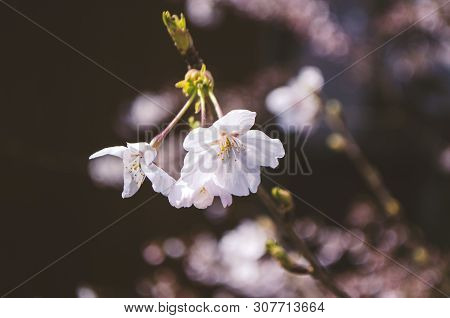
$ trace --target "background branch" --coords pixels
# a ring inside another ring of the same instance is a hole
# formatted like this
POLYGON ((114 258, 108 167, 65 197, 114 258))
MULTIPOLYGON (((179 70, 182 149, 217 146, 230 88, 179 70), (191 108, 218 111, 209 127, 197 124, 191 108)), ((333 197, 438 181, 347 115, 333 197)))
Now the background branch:
POLYGON ((383 182, 380 175, 377 170, 369 161, 363 153, 353 137, 342 117, 340 103, 336 100, 329 100, 325 106, 325 116, 326 122, 330 129, 335 133, 329 141, 329 145, 336 150, 343 150, 351 161, 353 162, 359 173, 364 179, 371 190, 388 216, 397 216, 400 214, 401 208, 399 201, 393 197, 383 182))
POLYGON ((325 268, 320 263, 303 240, 296 234, 291 220, 293 219, 290 214, 292 213, 292 209, 288 211, 284 211, 278 207, 278 206, 273 200, 270 194, 261 186, 260 186, 257 193, 261 200, 267 208, 276 224, 281 234, 287 236, 289 240, 310 263, 312 267, 311 275, 318 280, 338 297, 350 297, 347 293, 339 288, 335 283, 325 268))

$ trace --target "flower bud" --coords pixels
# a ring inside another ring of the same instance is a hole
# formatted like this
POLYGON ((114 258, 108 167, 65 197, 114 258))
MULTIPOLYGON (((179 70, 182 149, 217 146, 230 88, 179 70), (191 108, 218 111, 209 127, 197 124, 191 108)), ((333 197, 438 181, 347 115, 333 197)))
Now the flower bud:
POLYGON ((342 151, 346 145, 346 141, 344 137, 340 134, 336 133, 332 133, 332 134, 328 136, 326 142, 329 148, 335 151, 342 151))
POLYGON ((424 264, 428 261, 429 257, 427 250, 423 247, 420 246, 420 247, 415 248, 413 252, 413 260, 419 264, 424 264))
POLYGON ((338 100, 334 99, 330 100, 329 99, 326 103, 326 111, 329 115, 334 116, 340 116, 342 108, 341 104, 338 100))
POLYGON ((194 129, 200 127, 200 122, 197 120, 195 120, 194 116, 190 116, 188 119, 188 123, 191 129, 194 129))
POLYGON ((210 72, 206 70, 206 66, 203 64, 200 70, 195 69, 191 69, 186 72, 184 80, 176 83, 174 87, 181 88, 183 92, 186 96, 190 96, 195 93, 201 95, 198 90, 202 90, 202 91, 206 96, 208 91, 213 89, 214 83, 213 77, 210 72))
POLYGON ((271 256, 282 264, 283 267, 290 267, 293 265, 290 261, 286 252, 282 246, 278 244, 275 240, 269 239, 266 243, 266 250, 271 256))
POLYGON ((284 208, 289 209, 293 207, 293 201, 291 193, 287 190, 283 189, 279 187, 273 187, 271 193, 273 197, 278 203, 284 207, 284 208))
POLYGON ((397 200, 393 198, 389 198, 385 203, 384 206, 386 210, 386 211, 389 215, 390 216, 397 216, 400 211, 400 204, 397 200))
POLYGON ((182 55, 185 55, 188 50, 192 46, 193 42, 192 38, 186 26, 186 21, 184 16, 182 13, 179 18, 177 15, 171 15, 169 11, 164 11, 162 14, 162 19, 175 45, 182 55))

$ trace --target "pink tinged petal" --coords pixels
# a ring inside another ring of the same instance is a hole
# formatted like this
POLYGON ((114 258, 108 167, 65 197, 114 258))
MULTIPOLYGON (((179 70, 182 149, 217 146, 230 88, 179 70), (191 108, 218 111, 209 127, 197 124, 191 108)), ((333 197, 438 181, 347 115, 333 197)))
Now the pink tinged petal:
POLYGON ((247 110, 232 110, 224 116, 216 121, 212 126, 219 130, 220 132, 224 132, 230 134, 244 134, 254 125, 255 121, 256 114, 255 112, 251 112, 247 110))
POLYGON ((162 169, 154 164, 152 164, 148 167, 142 167, 145 174, 152 183, 152 186, 155 192, 161 193, 165 196, 168 196, 170 191, 176 181, 162 169))
POLYGON ((197 128, 191 131, 186 137, 183 143, 183 146, 186 151, 195 151, 193 152, 203 151, 207 150, 211 145, 217 143, 220 136, 218 129, 212 126, 208 128, 197 128))
POLYGON ((270 166, 271 168, 275 168, 279 165, 278 159, 285 157, 285 151, 281 141, 277 139, 273 139, 269 137, 264 133, 260 131, 256 130, 251 130, 241 137, 241 140, 245 146, 245 164, 250 167, 263 166, 270 166))
POLYGON ((96 152, 89 157, 89 159, 92 159, 107 155, 110 155, 115 156, 121 158, 123 158, 123 154, 127 149, 126 147, 122 146, 115 146, 113 147, 108 147, 96 152))
POLYGON ((232 195, 228 193, 223 192, 220 196, 220 199, 223 206, 225 208, 229 206, 231 206, 232 202, 232 195))

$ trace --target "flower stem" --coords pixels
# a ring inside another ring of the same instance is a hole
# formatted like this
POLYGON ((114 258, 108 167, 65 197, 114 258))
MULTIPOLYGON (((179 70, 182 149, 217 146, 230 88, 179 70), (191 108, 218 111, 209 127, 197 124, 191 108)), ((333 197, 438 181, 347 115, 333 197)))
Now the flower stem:
POLYGON ((206 124, 206 108, 205 97, 201 88, 200 90, 199 88, 198 93, 200 98, 200 102, 201 108, 200 107, 201 113, 201 127, 204 127, 206 124))
POLYGON ((158 148, 164 139, 168 134, 175 126, 183 116, 192 104, 192 103, 197 95, 198 94, 194 93, 191 96, 179 112, 172 120, 169 124, 161 133, 154 137, 150 143, 152 147, 157 148, 158 148))
POLYGON ((208 90, 208 93, 211 100, 214 106, 216 113, 218 117, 219 118, 223 117, 223 113, 221 108, 217 100, 217 99, 212 91, 213 90, 208 90))

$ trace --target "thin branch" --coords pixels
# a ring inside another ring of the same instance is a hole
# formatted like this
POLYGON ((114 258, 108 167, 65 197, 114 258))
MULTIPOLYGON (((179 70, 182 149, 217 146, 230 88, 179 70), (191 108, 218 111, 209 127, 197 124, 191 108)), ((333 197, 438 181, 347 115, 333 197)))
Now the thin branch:
POLYGON ((295 233, 292 221, 289 221, 287 215, 283 215, 283 212, 279 210, 277 205, 273 200, 271 196, 264 188, 260 186, 257 192, 258 196, 267 208, 282 234, 285 234, 300 252, 308 261, 311 265, 313 269, 311 275, 318 280, 337 296, 346 298, 350 297, 347 293, 339 288, 335 283, 327 271, 322 266, 315 256, 310 250, 304 241, 295 233))
POLYGON ((375 167, 371 164, 358 145, 342 117, 340 104, 336 101, 329 101, 325 108, 325 118, 327 124, 331 130, 343 137, 343 141, 340 148, 344 150, 349 159, 353 162, 359 173, 364 179, 388 216, 398 216, 401 211, 401 207, 399 201, 394 198, 383 182, 380 175, 375 167))

